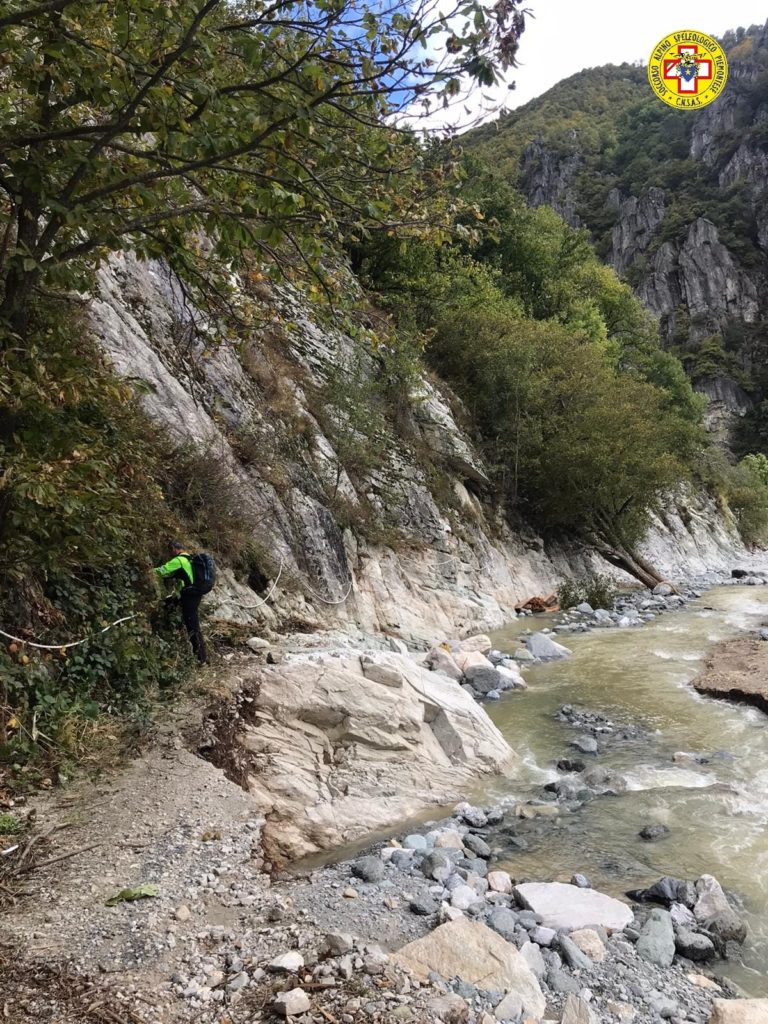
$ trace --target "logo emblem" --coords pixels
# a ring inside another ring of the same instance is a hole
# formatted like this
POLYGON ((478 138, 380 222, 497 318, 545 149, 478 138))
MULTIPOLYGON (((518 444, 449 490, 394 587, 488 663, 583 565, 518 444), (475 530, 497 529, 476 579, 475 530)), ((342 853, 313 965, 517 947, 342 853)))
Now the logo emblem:
POLYGON ((728 75, 728 62, 724 51, 715 38, 700 32, 691 30, 681 30, 670 34, 659 41, 653 50, 648 62, 648 76, 652 89, 662 101, 673 107, 683 109, 696 109, 707 105, 719 96, 726 83, 728 75))

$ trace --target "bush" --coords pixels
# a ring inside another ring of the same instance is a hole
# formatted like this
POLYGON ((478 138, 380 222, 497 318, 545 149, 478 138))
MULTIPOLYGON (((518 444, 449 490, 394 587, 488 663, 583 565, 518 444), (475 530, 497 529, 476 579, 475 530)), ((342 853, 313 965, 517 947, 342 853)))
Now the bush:
POLYGON ((164 477, 164 451, 128 387, 103 364, 79 315, 40 303, 24 345, 0 345, 0 560, 5 572, 0 597, 0 621, 7 632, 45 644, 59 644, 97 633, 84 644, 65 651, 41 651, 15 643, 0 649, 0 758, 20 762, 41 756, 54 761, 79 750, 84 724, 106 713, 144 721, 149 698, 162 686, 172 685, 190 671, 187 648, 167 625, 150 621, 159 594, 151 569, 162 555, 162 539, 180 531, 179 519, 167 507, 159 481, 164 477), (134 613, 136 617, 111 631, 98 633, 109 622, 134 613))
POLYGON ((558 589, 558 600, 562 608, 570 608, 585 602, 589 604, 594 608, 604 608, 608 609, 613 605, 616 595, 616 586, 613 580, 605 575, 596 573, 579 580, 569 579, 562 581, 558 589))

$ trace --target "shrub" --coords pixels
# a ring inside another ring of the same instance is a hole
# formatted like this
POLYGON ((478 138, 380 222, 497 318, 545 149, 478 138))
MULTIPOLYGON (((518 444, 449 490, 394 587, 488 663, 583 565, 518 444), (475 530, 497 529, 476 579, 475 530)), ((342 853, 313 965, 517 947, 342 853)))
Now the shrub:
POLYGON ((558 588, 558 600, 562 608, 570 608, 585 602, 589 604, 594 608, 609 608, 613 605, 616 595, 616 586, 614 581, 606 575, 595 573, 581 579, 567 579, 562 581, 558 588))

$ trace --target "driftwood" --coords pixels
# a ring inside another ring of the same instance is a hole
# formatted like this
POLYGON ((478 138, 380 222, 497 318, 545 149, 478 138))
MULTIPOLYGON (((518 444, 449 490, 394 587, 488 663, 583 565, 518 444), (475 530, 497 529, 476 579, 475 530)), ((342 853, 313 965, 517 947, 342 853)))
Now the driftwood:
POLYGON ((556 591, 543 597, 535 596, 523 603, 515 606, 517 612, 524 610, 536 613, 555 612, 560 610, 556 591))

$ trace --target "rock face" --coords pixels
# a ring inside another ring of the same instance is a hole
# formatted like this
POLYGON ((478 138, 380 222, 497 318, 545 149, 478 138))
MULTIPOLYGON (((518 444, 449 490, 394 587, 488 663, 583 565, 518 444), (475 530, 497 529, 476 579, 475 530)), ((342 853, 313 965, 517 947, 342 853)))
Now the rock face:
POLYGON ((508 993, 513 992, 519 996, 524 1018, 542 1019, 546 1005, 538 980, 525 960, 515 947, 481 923, 461 918, 439 927, 423 938, 406 945, 395 955, 394 960, 411 970, 417 977, 425 981, 431 971, 435 971, 445 978, 459 977, 464 981, 483 989, 493 989, 508 993))
MULTIPOLYGON (((425 379, 416 384, 408 412, 412 446, 388 426, 377 447, 382 461, 353 482, 334 431, 320 423, 339 423, 339 412, 319 399, 343 370, 347 388, 362 387, 376 374, 375 362, 346 334, 317 321, 310 306, 289 289, 272 286, 259 302, 259 317, 270 323, 240 345, 222 340, 213 345, 167 266, 117 256, 99 272, 99 288, 91 303, 91 319, 106 356, 119 374, 140 384, 142 406, 172 444, 194 449, 230 480, 237 494, 239 520, 251 524, 259 547, 262 579, 237 580, 224 566, 217 588, 205 602, 214 618, 268 628, 289 617, 387 635, 392 641, 427 650, 437 637, 475 634, 510 620, 515 605, 532 594, 550 592, 564 576, 613 571, 599 559, 561 545, 546 546, 530 529, 517 532, 498 522, 487 492, 488 470, 438 387, 425 379), (466 512, 462 538, 456 536, 446 509, 431 490, 423 452, 438 463, 466 512), (349 512, 345 521, 367 512, 385 518, 404 545, 404 550, 367 541, 362 528, 344 526, 334 511, 340 501, 349 512)), ((727 566, 745 553, 738 540, 727 532, 712 503, 680 493, 681 514, 671 505, 664 519, 655 522, 646 546, 649 558, 669 576, 727 566)))
POLYGON ((630 907, 618 900, 591 889, 584 889, 564 883, 525 883, 515 887, 514 891, 520 903, 525 907, 542 916, 544 925, 554 929, 576 930, 597 927, 618 931, 624 929, 634 919, 630 907))
POLYGON ((456 682, 418 666, 410 658, 392 653, 376 655, 382 666, 401 675, 403 684, 397 688, 366 678, 357 659, 320 658, 316 661, 254 669, 243 679, 244 692, 258 694, 248 706, 247 724, 240 740, 249 767, 247 786, 266 820, 264 839, 274 858, 291 859, 336 846, 426 809, 454 801, 474 778, 510 772, 518 762, 516 756, 482 709, 456 682))

